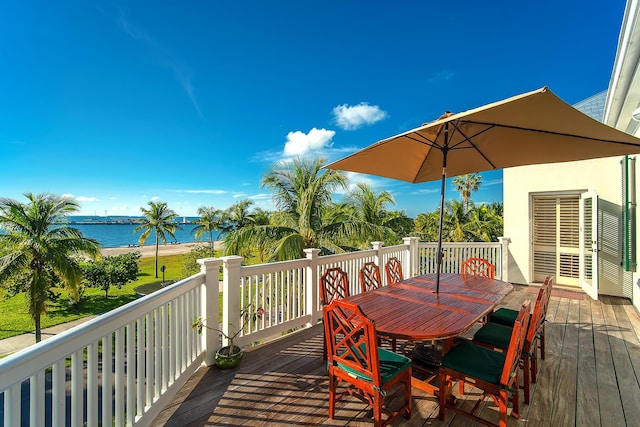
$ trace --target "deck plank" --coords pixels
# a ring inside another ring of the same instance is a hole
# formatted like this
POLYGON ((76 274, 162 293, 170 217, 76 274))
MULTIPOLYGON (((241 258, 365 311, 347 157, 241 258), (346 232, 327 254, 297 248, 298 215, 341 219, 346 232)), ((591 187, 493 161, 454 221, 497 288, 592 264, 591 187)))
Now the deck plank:
POLYGON ((536 387, 532 395, 527 421, 531 426, 549 426, 553 407, 555 384, 557 372, 560 362, 560 350, 562 346, 566 317, 566 311, 560 310, 560 305, 561 299, 551 296, 547 313, 547 323, 545 327, 546 341, 546 359, 541 362, 536 387))
POLYGON ((598 425, 600 422, 600 416, 598 394, 596 375, 596 366, 591 305, 591 299, 586 297, 580 303, 580 311, 578 343, 579 352, 578 357, 578 371, 576 392, 576 405, 579 409, 576 413, 576 425, 598 425))
POLYGON ((608 425, 625 425, 624 415, 615 373, 611 347, 606 323, 607 319, 604 312, 606 305, 601 301, 592 305, 592 313, 594 333, 594 340, 599 400, 601 417, 601 423, 608 425))
MULTIPOLYGON (((596 302, 585 296, 581 299, 553 295, 548 309, 547 338, 547 359, 539 363, 538 383, 533 385, 531 405, 521 404, 519 421, 509 416, 508 426, 603 425, 640 425, 637 418, 640 411, 640 385, 638 381, 640 365, 640 316, 627 300, 607 296, 596 302)), ((215 368, 202 367, 193 375, 174 399, 154 421, 153 426, 270 426, 290 425, 348 427, 372 426, 368 407, 356 399, 347 399, 337 404, 335 420, 328 420, 328 385, 325 362, 321 357, 323 334, 319 325, 263 346, 248 350, 242 363, 238 368, 226 371, 215 368)), ((439 421, 437 399, 414 389, 412 419, 398 421, 393 425, 415 427, 438 426, 468 427, 478 425, 463 416, 448 411, 446 421, 439 421)), ((500 305, 517 309, 525 299, 535 300, 535 292, 517 285, 514 290, 500 305)), ((467 386, 466 394, 460 397, 460 405, 472 405, 478 396, 478 390, 467 386)), ((493 401, 485 401, 481 415, 496 422, 497 410, 493 401)))
POLYGON ((562 348, 560 352, 560 361, 556 377, 554 395, 554 406, 551 419, 551 425, 556 426, 566 426, 575 425, 576 417, 576 390, 578 363, 578 330, 577 326, 579 322, 580 306, 579 302, 575 300, 568 300, 566 307, 567 313, 562 348))
POLYGON ((640 400, 640 388, 633 367, 627 343, 623 336, 624 326, 625 322, 624 318, 617 316, 610 298, 608 297, 603 297, 604 305, 604 311, 607 327, 607 331, 611 348, 619 393, 623 408, 626 425, 632 426, 636 426, 640 425, 640 415, 637 404, 640 400))

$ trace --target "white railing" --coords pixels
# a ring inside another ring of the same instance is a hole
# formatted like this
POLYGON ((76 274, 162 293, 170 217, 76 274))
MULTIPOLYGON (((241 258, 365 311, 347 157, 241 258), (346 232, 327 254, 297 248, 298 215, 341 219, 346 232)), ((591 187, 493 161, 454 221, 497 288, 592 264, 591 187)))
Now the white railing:
POLYGON ((203 361, 202 340, 191 326, 191 319, 201 314, 205 277, 201 273, 107 313, 0 360, 0 393, 3 399, 3 425, 7 427, 26 425, 37 426, 83 426, 112 425, 119 426, 148 425, 203 361))
MULTIPOLYGON (((442 246, 443 258, 441 271, 445 273, 456 273, 460 271, 460 264, 465 260, 472 257, 477 257, 486 259, 495 266, 496 278, 503 280, 508 280, 507 273, 507 265, 508 247, 509 239, 502 237, 499 242, 474 242, 473 244, 463 243, 443 242, 442 246)), ((420 242, 418 245, 417 271, 414 272, 415 275, 419 274, 434 273, 436 270, 436 263, 437 243, 432 243, 420 242)))
MULTIPOLYGON (((0 399, 3 403, 2 426, 31 425, 35 426, 52 425, 90 426, 103 425, 126 426, 149 425, 185 382, 201 364, 213 365, 215 351, 220 345, 221 333, 204 327, 201 337, 191 326, 195 318, 203 318, 208 326, 212 323, 229 336, 242 329, 234 344, 242 347, 272 339, 290 331, 315 324, 321 317, 318 278, 327 267, 339 267, 348 272, 351 293, 360 293, 358 273, 364 262, 373 261, 382 268, 390 257, 398 257, 407 277, 435 271, 436 243, 419 243, 417 238, 406 238, 403 245, 387 247, 375 241, 371 250, 325 256, 319 256, 318 249, 307 249, 305 259, 242 267, 242 257, 232 256, 199 260, 202 272, 12 355, 0 361, 0 399), (240 314, 245 310, 248 321, 244 322, 240 314), (222 282, 218 280, 222 266, 222 282), (223 295, 221 306, 218 295, 223 295)), ((460 261, 472 256, 481 256, 496 264, 496 275, 506 281, 507 238, 501 238, 500 243, 443 243, 443 272, 458 272, 460 261)))

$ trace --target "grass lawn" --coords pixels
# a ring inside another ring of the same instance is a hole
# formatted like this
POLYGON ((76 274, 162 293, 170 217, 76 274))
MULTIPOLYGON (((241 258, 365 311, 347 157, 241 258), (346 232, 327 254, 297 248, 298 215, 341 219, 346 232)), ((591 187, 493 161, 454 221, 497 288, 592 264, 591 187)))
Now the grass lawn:
MULTIPOLYGON (((136 299, 138 295, 134 289, 143 285, 153 288, 153 283, 159 283, 162 279, 162 274, 159 270, 159 279, 156 279, 154 274, 155 264, 155 257, 144 257, 139 260, 141 272, 137 281, 129 283, 120 289, 113 287, 109 290, 109 298, 105 299, 104 292, 97 288, 86 288, 81 302, 76 306, 72 306, 69 302, 68 293, 60 288, 54 290, 61 295, 56 302, 49 302, 47 309, 47 313, 41 317, 41 326, 44 328, 67 322, 88 316, 101 314, 123 305, 136 299)), ((34 332, 34 324, 28 313, 25 296, 21 293, 8 299, 0 298, 0 339, 22 334, 34 332)), ((159 266, 166 265, 164 277, 166 281, 181 279, 180 275, 186 254, 159 256, 159 266)))

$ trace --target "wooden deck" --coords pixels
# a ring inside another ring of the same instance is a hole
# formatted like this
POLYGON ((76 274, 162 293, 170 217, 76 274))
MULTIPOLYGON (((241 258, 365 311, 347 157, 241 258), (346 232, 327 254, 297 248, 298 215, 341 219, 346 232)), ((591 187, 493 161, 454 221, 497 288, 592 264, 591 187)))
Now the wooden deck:
MULTIPOLYGON (((595 302, 582 293, 554 290, 548 311, 547 338, 547 359, 541 363, 537 384, 533 384, 531 405, 521 404, 520 420, 509 417, 509 426, 640 426, 640 317, 627 299, 607 297, 595 302)), ((322 359, 322 329, 316 326, 247 352, 241 366, 229 371, 203 367, 186 384, 172 403, 158 416, 153 425, 182 426, 277 426, 285 425, 325 426, 359 426, 372 425, 370 414, 364 404, 353 398, 338 403, 335 420, 328 420, 328 387, 326 364, 322 359)), ((444 422, 437 419, 438 406, 435 398, 414 389, 412 420, 398 420, 395 425, 408 426, 474 425, 469 419, 448 411, 444 422)), ((525 298, 535 302, 535 289, 517 286, 502 304, 516 309, 525 298)), ((481 417, 497 421, 497 411, 493 402, 486 402, 481 417)), ((467 387, 467 393, 459 400, 458 405, 472 404, 478 392, 467 387)))

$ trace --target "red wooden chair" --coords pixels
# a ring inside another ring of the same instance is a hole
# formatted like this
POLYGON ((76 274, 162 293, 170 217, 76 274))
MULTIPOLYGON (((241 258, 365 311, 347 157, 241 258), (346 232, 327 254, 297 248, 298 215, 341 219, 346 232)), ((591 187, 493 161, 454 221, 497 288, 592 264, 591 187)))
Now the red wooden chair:
POLYGON ((359 272, 359 274, 361 289, 362 293, 379 288, 382 284, 381 285, 380 271, 378 266, 373 262, 368 262, 363 265, 359 272))
POLYGON ((385 426, 392 423, 403 414, 407 420, 411 418, 411 360, 404 356, 378 347, 375 325, 361 310, 357 304, 342 300, 334 300, 330 305, 323 308, 325 339, 328 352, 329 392, 329 418, 334 419, 336 401, 347 395, 353 395, 373 407, 374 426, 385 426), (398 384, 403 384, 404 404, 395 411, 383 406, 384 398, 390 390, 398 384), (337 394, 337 385, 341 382, 347 383, 344 393, 337 394), (383 413, 387 418, 383 420, 383 413))
POLYGON ((487 396, 492 398, 499 408, 499 427, 507 427, 507 408, 510 394, 513 407, 512 414, 513 418, 519 418, 519 362, 522 354, 529 318, 530 302, 526 301, 521 307, 511 332, 507 353, 498 352, 471 342, 462 342, 456 346, 443 356, 439 373, 439 420, 445 420, 445 410, 449 409, 461 414, 486 425, 495 425, 487 420, 479 417, 478 411, 482 402, 487 396), (463 409, 467 406, 456 407, 453 402, 448 402, 447 397, 450 393, 451 382, 457 380, 473 384, 484 392, 479 400, 469 412, 463 409))
MULTIPOLYGON (((366 262, 360 270, 359 274, 361 289, 362 293, 372 290, 377 289, 382 286, 380 275, 380 270, 378 266, 373 262, 366 262)), ((392 351, 396 351, 397 347, 397 343, 396 338, 387 338, 391 343, 392 351)), ((381 342, 379 339, 379 345, 381 342)))
POLYGON ((403 280, 403 274, 402 267, 401 263, 399 259, 395 257, 390 257, 387 261, 385 265, 386 276, 387 280, 387 284, 397 283, 403 280))
POLYGON ((464 261, 461 265, 461 274, 464 276, 474 276, 485 277, 493 279, 495 276, 495 266, 487 260, 483 258, 472 257, 464 261))
MULTIPOLYGON (((544 285, 540 288, 533 312, 530 317, 530 321, 526 336, 522 357, 522 363, 524 378, 524 400, 528 405, 530 401, 530 383, 536 383, 538 366, 536 357, 539 349, 541 353, 541 359, 544 359, 544 326, 553 280, 553 276, 547 276, 544 285)), ((502 309, 501 316, 494 317, 490 316, 489 322, 477 331, 474 335, 473 341, 478 344, 505 351, 508 346, 513 323, 506 325, 506 314, 508 309, 502 309), (494 323, 494 320, 500 320, 504 323, 494 323)))
POLYGON ((349 296, 349 286, 347 273, 339 267, 335 267, 333 268, 328 268, 322 275, 320 279, 320 296, 322 305, 327 305, 336 299, 342 299, 349 296))
MULTIPOLYGON (((319 282, 320 284, 320 298, 323 306, 329 305, 333 301, 337 299, 343 299, 349 296, 349 285, 347 273, 339 267, 335 267, 333 268, 328 268, 322 275, 319 282)), ((326 341, 323 347, 323 358, 327 360, 327 354, 326 341)))

